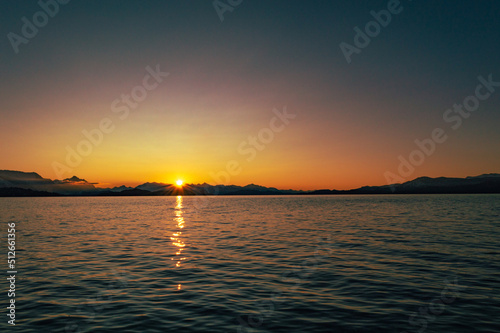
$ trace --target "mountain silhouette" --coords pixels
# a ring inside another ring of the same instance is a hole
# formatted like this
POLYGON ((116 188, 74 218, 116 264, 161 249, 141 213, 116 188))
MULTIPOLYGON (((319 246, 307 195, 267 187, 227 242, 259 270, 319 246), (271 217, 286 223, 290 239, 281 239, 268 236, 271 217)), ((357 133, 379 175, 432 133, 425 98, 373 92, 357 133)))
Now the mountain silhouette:
POLYGON ((94 183, 89 182, 76 176, 62 180, 52 180, 41 177, 38 173, 7 170, 0 170, 0 196, 58 196, 62 195, 77 196, 162 196, 185 195, 291 195, 296 194, 319 195, 358 194, 427 194, 480 193, 500 193, 500 174, 494 173, 471 177, 459 178, 437 177, 439 178, 421 177, 404 183, 378 186, 366 186, 349 190, 334 190, 326 189, 310 191, 290 190, 280 190, 276 188, 250 184, 245 186, 231 185, 189 184, 179 187, 172 184, 158 183, 145 183, 133 188, 124 185, 112 188, 96 188, 94 183))

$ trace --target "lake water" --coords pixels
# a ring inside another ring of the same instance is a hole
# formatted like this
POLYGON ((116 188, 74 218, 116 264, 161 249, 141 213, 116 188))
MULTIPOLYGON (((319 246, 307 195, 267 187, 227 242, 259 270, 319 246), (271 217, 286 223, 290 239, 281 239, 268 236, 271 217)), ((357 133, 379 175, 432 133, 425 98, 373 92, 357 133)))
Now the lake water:
POLYGON ((25 332, 447 332, 500 332, 500 195, 383 195, 373 196, 141 197, 0 198, 0 212, 4 276, 7 268, 7 222, 16 222, 16 327, 7 326, 7 280, 3 277, 3 313, 0 331, 25 332))

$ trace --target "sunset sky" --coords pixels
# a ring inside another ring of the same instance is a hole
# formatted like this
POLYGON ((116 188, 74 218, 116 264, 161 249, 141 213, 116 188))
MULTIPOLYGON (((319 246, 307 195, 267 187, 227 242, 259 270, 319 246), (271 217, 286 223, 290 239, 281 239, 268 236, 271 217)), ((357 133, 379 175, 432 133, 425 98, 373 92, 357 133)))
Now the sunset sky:
POLYGON ((387 183, 387 171, 399 176, 400 155, 407 159, 417 147, 415 140, 429 139, 436 128, 442 129, 447 138, 403 179, 410 180, 420 176, 464 177, 500 171, 500 85, 480 88, 483 98, 476 110, 455 129, 458 121, 446 121, 443 117, 447 110, 476 94, 480 78, 500 83, 500 1, 400 1, 398 12, 370 41, 347 61, 340 46, 343 42, 355 46, 355 26, 364 31, 367 23, 374 20, 371 11, 387 10, 389 1, 264 1, 246 0, 219 15, 212 1, 68 1, 38 29, 37 34, 14 47, 10 33, 23 37, 24 16, 30 23, 41 9, 36 1, 1 1, 0 111, 2 116, 0 136, 0 169, 36 172, 46 178, 67 178, 74 175, 104 185, 136 185, 147 182, 219 183, 214 175, 228 174, 227 183, 242 185, 252 183, 286 189, 345 189, 387 183), (104 134, 95 136, 89 153, 71 166, 67 162, 68 148, 88 152, 87 138, 82 132, 95 129, 104 134), (144 100, 127 104, 121 98, 134 92, 144 100), (169 74, 154 78, 150 73, 158 69, 169 74), (276 115, 284 112, 291 116, 283 120, 276 115))

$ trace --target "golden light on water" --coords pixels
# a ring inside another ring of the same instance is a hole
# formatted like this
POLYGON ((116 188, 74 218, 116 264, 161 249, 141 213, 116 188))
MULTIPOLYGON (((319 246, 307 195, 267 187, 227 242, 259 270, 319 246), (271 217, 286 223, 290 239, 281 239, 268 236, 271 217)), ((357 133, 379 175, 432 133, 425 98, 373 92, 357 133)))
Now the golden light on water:
MULTIPOLYGON (((182 252, 186 245, 182 236, 182 230, 185 226, 185 221, 183 216, 182 207, 183 209, 182 200, 183 200, 182 196, 176 196, 175 216, 174 220, 176 224, 177 231, 173 232, 170 238, 173 244, 177 249, 175 253, 175 257, 171 258, 172 261, 176 261, 175 267, 178 268, 181 266, 182 261, 186 259, 186 258, 182 256, 182 252)), ((177 284, 177 290, 181 290, 181 284, 177 284)))

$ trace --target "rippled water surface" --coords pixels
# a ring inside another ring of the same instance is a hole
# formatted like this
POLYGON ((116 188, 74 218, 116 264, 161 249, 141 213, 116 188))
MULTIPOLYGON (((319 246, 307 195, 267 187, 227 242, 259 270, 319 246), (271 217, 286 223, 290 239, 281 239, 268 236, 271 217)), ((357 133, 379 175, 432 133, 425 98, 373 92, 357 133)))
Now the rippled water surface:
MULTIPOLYGON (((17 236, 16 327, 8 327, 6 313, 8 284, 4 281, 1 331, 24 332, 400 332, 500 332, 500 195, 408 195, 398 196, 123 197, 0 198, 1 236, 6 241, 7 222, 16 222, 17 236)), ((3 253, 6 258, 6 242, 2 241, 3 253)))

